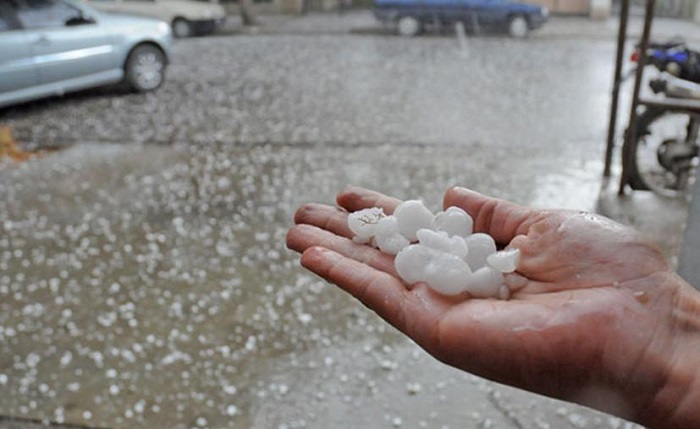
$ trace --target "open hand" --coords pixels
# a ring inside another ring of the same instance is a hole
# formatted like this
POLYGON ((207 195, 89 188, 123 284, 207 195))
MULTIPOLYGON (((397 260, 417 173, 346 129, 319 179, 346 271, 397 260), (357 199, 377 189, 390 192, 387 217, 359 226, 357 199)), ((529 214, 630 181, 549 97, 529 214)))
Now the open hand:
POLYGON ((370 207, 382 207, 389 215, 401 201, 369 190, 352 188, 337 195, 339 208, 311 203, 299 209, 295 217, 296 226, 289 231, 287 241, 289 247, 301 253, 303 266, 346 290, 441 361, 474 374, 539 393, 579 403, 647 424, 662 422, 669 428, 677 412, 660 406, 654 407, 661 392, 675 382, 682 386, 686 380, 670 380, 670 361, 686 352, 679 347, 677 309, 689 287, 676 276, 658 250, 634 231, 605 218, 583 212, 535 210, 485 196, 460 188, 452 188, 445 194, 444 207, 459 206, 473 216, 475 232, 489 233, 501 246, 519 248, 522 256, 516 273, 507 280, 512 294, 509 301, 471 299, 467 296, 447 297, 434 292, 421 282, 408 289, 395 272, 393 258, 369 246, 353 243, 347 224, 347 213, 370 207))

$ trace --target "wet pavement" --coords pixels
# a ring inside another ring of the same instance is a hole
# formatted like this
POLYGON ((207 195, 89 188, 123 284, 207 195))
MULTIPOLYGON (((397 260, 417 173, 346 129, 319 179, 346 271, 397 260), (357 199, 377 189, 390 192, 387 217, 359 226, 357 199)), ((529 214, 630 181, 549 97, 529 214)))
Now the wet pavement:
POLYGON ((437 210, 444 189, 456 183, 524 204, 594 210, 600 188, 614 40, 534 38, 525 42, 496 37, 459 40, 450 37, 402 38, 366 35, 275 36, 269 34, 179 40, 166 85, 154 95, 130 95, 104 89, 0 111, 0 122, 12 126, 18 140, 27 147, 64 146, 68 148, 24 164, 3 164, 0 170, 0 343, 0 416, 96 427, 326 428, 331 427, 612 428, 632 427, 630 423, 582 408, 503 387, 443 366, 338 290, 298 268, 298 257, 285 249, 284 238, 296 206, 309 200, 332 203, 334 194, 349 184, 368 186, 404 198, 420 198, 437 210))
MULTIPOLYGON (((375 150, 368 160, 366 147, 280 147, 273 145, 208 148, 83 144, 2 174, 4 210, 2 252, 0 286, 2 320, 0 361, 4 414, 110 427, 391 427, 401 420, 404 427, 465 425, 475 427, 617 427, 621 422, 573 406, 545 401, 461 374, 438 364, 347 296, 297 268, 297 257, 284 249, 284 237, 294 208, 303 201, 332 201, 332 194, 346 183, 375 184, 397 195, 423 197, 436 209, 443 188, 452 183, 469 183, 511 199, 538 189, 530 170, 542 170, 546 161, 521 162, 508 176, 486 175, 465 166, 458 150, 410 145, 396 155, 389 146, 375 150)), ((482 151, 468 156, 470 165, 488 165, 493 156, 508 157, 508 151, 482 151)), ((573 194, 582 182, 568 178, 565 169, 559 179, 573 194)), ((552 200, 552 194, 532 192, 532 200, 552 200)))
POLYGON ((403 39, 396 37, 358 36, 277 36, 264 35, 194 39, 178 42, 166 84, 155 95, 120 94, 108 91, 89 91, 63 99, 9 108, 1 119, 13 128, 17 139, 28 144, 61 145, 79 141, 210 144, 214 142, 227 143, 324 144, 422 144, 538 146, 580 145, 573 140, 595 139, 606 111, 613 43, 601 40, 583 44, 569 40, 513 41, 507 38, 477 38, 460 41, 450 37, 403 39))

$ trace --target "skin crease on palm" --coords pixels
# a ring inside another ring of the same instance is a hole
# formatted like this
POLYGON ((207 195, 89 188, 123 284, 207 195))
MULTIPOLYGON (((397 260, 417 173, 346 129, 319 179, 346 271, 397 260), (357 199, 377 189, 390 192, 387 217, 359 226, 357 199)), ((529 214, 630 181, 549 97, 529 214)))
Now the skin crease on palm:
POLYGON ((674 273, 659 250, 635 231, 599 216, 581 212, 534 210, 460 188, 449 189, 444 198, 444 207, 460 206, 474 218, 474 231, 490 233, 501 247, 518 248, 522 253, 516 273, 506 277, 512 294, 509 300, 472 299, 467 295, 447 297, 434 292, 424 284, 404 285, 396 273, 392 257, 366 245, 354 243, 347 225, 347 213, 370 207, 382 207, 389 215, 401 201, 363 188, 349 188, 337 196, 338 207, 309 203, 298 210, 286 240, 289 248, 302 253, 301 265, 347 291, 442 362, 492 380, 564 400, 580 403, 651 427, 668 428, 700 427, 700 294, 674 273))

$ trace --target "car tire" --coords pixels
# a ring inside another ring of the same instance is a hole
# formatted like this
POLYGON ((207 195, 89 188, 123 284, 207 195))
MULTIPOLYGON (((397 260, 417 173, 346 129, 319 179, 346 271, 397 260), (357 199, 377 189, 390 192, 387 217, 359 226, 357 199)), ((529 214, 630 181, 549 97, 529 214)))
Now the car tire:
POLYGON ((193 28, 189 21, 183 18, 175 18, 173 21, 171 26, 174 37, 179 38, 186 38, 192 36, 193 32, 193 28))
POLYGON ((166 58, 163 52, 158 48, 152 45, 141 45, 133 49, 128 58, 125 65, 125 81, 135 92, 146 92, 154 90, 161 86, 165 78, 166 58))
POLYGON ((515 38, 522 39, 528 36, 529 32, 529 25, 527 20, 524 16, 520 15, 512 16, 509 21, 508 28, 508 32, 511 37, 515 38))
POLYGON ((420 21, 416 18, 412 16, 403 16, 398 19, 397 24, 397 31, 399 35, 406 37, 412 37, 416 35, 421 31, 422 27, 420 21))

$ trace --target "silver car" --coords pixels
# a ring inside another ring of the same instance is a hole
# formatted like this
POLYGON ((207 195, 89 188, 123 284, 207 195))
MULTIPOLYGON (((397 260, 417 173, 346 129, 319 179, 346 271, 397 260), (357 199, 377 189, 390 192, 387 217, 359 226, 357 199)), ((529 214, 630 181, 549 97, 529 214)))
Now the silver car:
POLYGON ((207 2, 191 0, 89 0, 90 5, 99 10, 107 12, 127 13, 135 15, 156 18, 170 23, 175 37, 181 38, 198 35, 210 34, 225 21, 226 11, 222 6, 213 2, 207 2))
POLYGON ((0 0, 0 107, 30 100, 93 87, 123 82, 138 92, 155 90, 163 83, 172 43, 171 27, 165 22, 147 18, 121 16, 101 13, 82 3, 72 0, 0 0))

